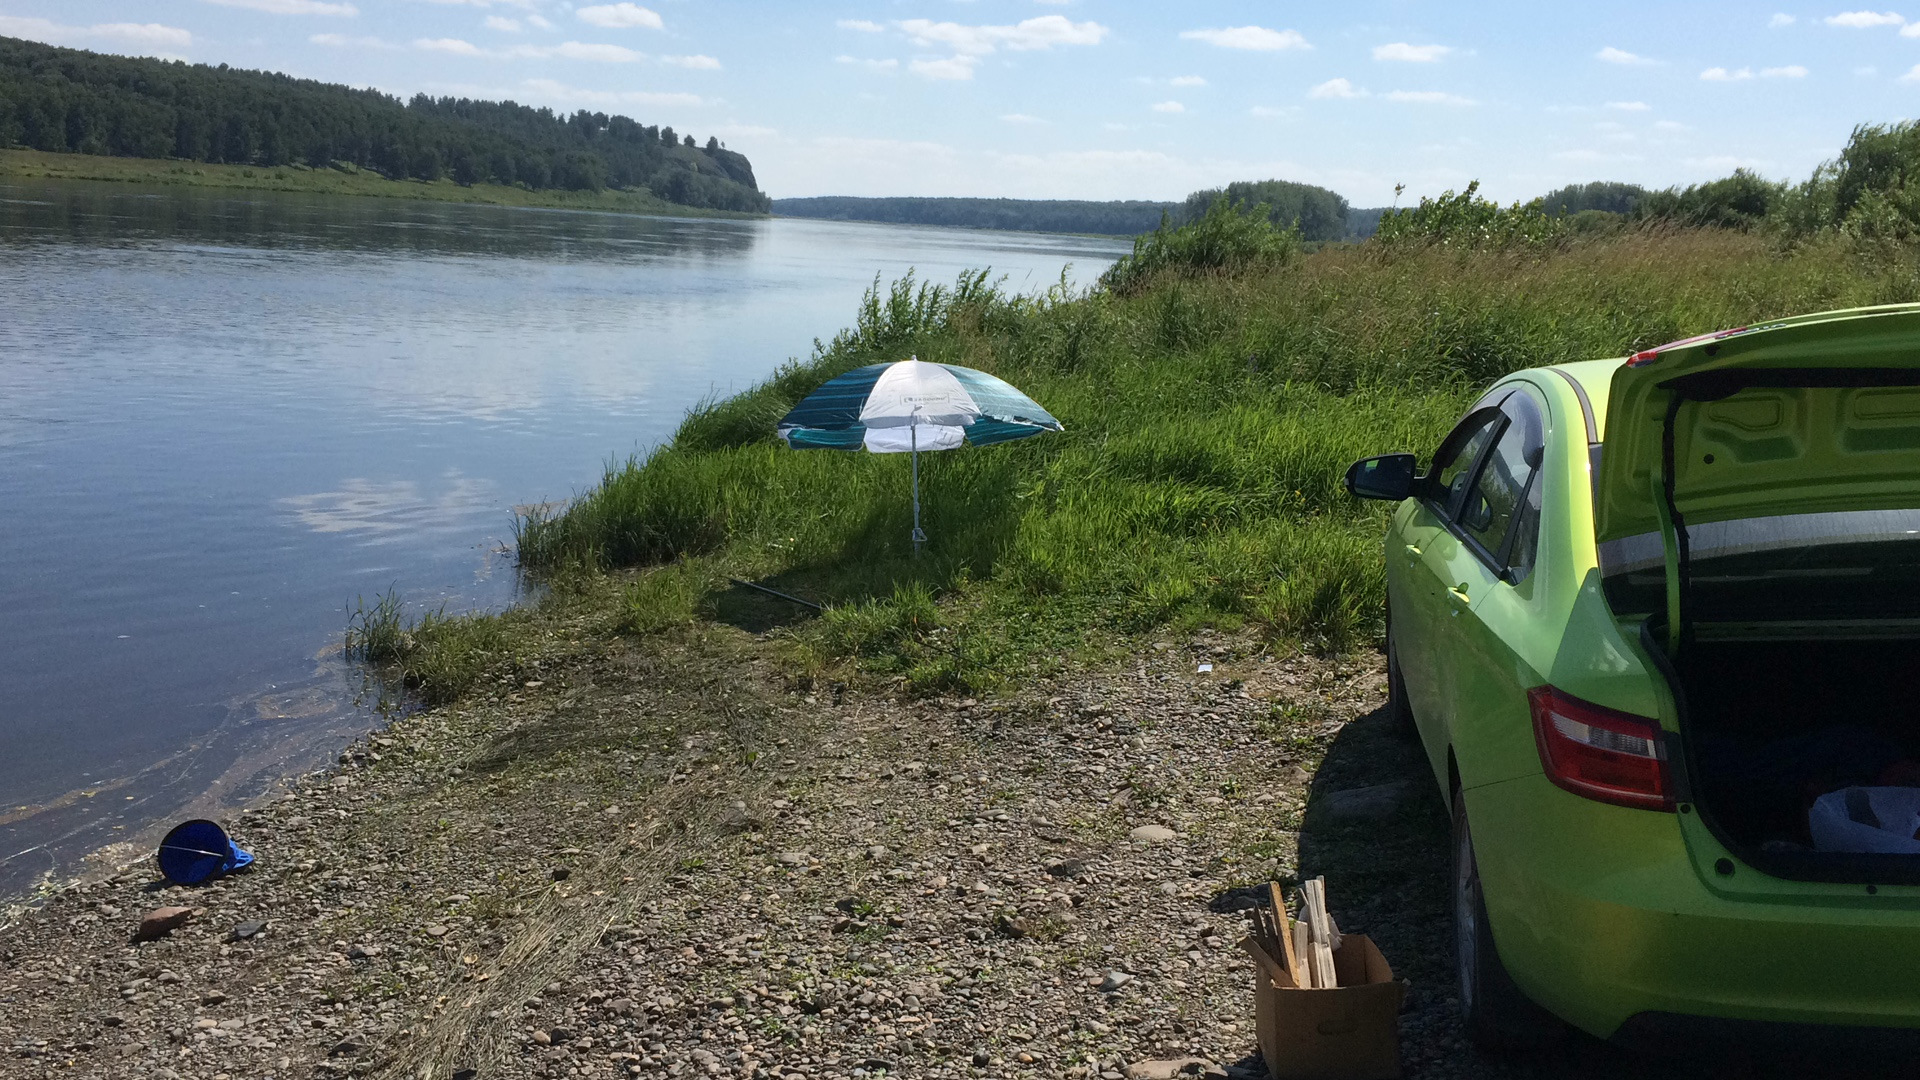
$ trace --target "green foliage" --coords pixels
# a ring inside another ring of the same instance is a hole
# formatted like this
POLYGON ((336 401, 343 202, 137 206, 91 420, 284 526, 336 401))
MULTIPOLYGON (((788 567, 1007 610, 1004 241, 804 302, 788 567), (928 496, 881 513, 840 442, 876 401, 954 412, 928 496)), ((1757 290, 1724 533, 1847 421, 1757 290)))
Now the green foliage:
POLYGON ((1390 211, 1382 216, 1374 237, 1384 244, 1400 247, 1423 245, 1478 249, 1541 248, 1563 241, 1568 231, 1564 220, 1544 213, 1540 200, 1504 207, 1478 196, 1479 181, 1475 180, 1459 193, 1449 190, 1436 198, 1423 197, 1417 207, 1390 211))
POLYGON ((1786 184, 1767 180, 1745 169, 1738 169, 1731 176, 1681 189, 1673 188, 1646 194, 1635 207, 1634 216, 1643 219, 1660 220, 1680 225, 1742 229, 1752 228, 1764 222, 1780 201, 1786 189, 1786 184))
POLYGON ((393 674, 431 705, 451 701, 466 691, 488 667, 498 661, 509 635, 501 617, 484 614, 446 615, 444 608, 422 613, 416 621, 408 622, 397 593, 388 591, 370 608, 360 601, 346 631, 345 650, 347 656, 393 674))
POLYGON ((1581 184, 1571 184, 1550 192, 1540 200, 1542 211, 1552 216, 1571 217, 1587 212, 1601 212, 1617 215, 1631 214, 1651 193, 1641 185, 1617 182, 1599 181, 1581 184))
POLYGON ((1300 235, 1296 229, 1275 227, 1265 206, 1240 207, 1225 198, 1210 202, 1204 214, 1194 220, 1177 226, 1166 220, 1155 231, 1137 238, 1132 253, 1119 259, 1101 278, 1101 285, 1117 295, 1137 293, 1157 278, 1231 274, 1281 267, 1300 254, 1300 235))
POLYGON ((967 690, 1030 677, 1111 633, 1180 631, 1203 625, 1245 629, 1280 642, 1333 650, 1378 638, 1382 605, 1381 510, 1346 496, 1340 478, 1352 459, 1398 449, 1428 455, 1479 387, 1513 369, 1624 353, 1694 333, 1790 313, 1920 298, 1920 275, 1909 261, 1860 259, 1846 237, 1816 237, 1783 253, 1761 234, 1721 229, 1611 229, 1540 248, 1426 243, 1329 248, 1291 260, 1287 273, 1142 273, 1125 289, 1008 296, 976 273, 946 288, 908 278, 869 290, 850 328, 733 403, 709 403, 672 444, 621 466, 564 513, 522 523, 520 559, 531 568, 658 566, 631 588, 629 630, 652 633, 697 617, 725 576, 762 579, 828 604, 829 613, 791 631, 808 664, 854 663, 920 691, 967 690), (1005 445, 921 456, 927 551, 912 556, 905 456, 789 451, 768 437, 775 414, 836 373, 911 353, 989 370, 1031 394, 1067 423, 1067 431, 1005 445))
POLYGON ((1339 240, 1347 236, 1349 207, 1345 199, 1333 191, 1312 185, 1280 180, 1232 182, 1224 189, 1207 189, 1190 194, 1180 208, 1176 220, 1183 224, 1199 221, 1217 201, 1224 200, 1243 210, 1264 205, 1273 224, 1283 229, 1294 228, 1305 241, 1339 240))
POLYGON ((113 56, 0 37, 0 146, 17 145, 44 151, 278 167, 299 162, 317 170, 338 167, 373 170, 391 179, 518 185, 534 190, 598 191, 607 188, 651 192, 671 202, 699 208, 764 212, 768 206, 746 158, 713 142, 704 151, 675 141, 670 130, 641 125, 628 117, 580 111, 568 116, 516 104, 418 95, 406 103, 382 93, 258 71, 113 56))

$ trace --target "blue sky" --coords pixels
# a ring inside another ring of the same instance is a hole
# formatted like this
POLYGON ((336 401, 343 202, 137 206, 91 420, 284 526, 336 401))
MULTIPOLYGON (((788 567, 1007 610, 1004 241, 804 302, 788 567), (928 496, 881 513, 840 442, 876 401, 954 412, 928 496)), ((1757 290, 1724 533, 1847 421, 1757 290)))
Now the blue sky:
POLYGON ((1495 199, 1528 198, 1570 181, 1617 179, 1658 186, 1709 179, 1741 166, 1796 180, 1839 150, 1853 124, 1890 122, 1920 113, 1920 0, 1910 23, 1897 9, 1622 2, 1606 5, 1456 3, 1124 3, 1117 0, 660 0, 574 3, 541 0, 0 0, 0 33, 88 48, 271 69, 391 91, 510 98, 531 104, 613 111, 724 142, 752 158, 763 188, 777 197, 827 194, 1166 199, 1235 179, 1282 178, 1327 185, 1361 206, 1437 192, 1477 178, 1495 199))

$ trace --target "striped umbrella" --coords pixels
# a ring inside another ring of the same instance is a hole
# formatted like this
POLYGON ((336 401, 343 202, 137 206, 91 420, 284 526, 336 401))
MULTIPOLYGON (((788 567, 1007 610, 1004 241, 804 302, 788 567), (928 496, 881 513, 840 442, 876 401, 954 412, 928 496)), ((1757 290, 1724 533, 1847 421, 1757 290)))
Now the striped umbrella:
POLYGON ((916 554, 926 538, 920 526, 917 452, 991 445, 1064 429, 1061 423, 1029 397, 996 376, 965 367, 920 361, 915 357, 905 361, 869 365, 833 378, 794 407, 779 423, 779 434, 793 449, 829 449, 912 454, 913 542, 916 554))

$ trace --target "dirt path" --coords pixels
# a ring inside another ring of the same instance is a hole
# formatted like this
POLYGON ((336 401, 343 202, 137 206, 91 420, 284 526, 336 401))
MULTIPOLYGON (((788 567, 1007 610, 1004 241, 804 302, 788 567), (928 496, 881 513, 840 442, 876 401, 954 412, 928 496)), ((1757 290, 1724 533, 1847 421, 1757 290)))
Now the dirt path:
MULTIPOLYGON (((63 894, 0 934, 0 1007, 8 1019, 0 1077, 452 1077, 789 1076, 1116 1077, 1141 1060, 1203 1057, 1228 1075, 1261 1076, 1251 1023, 1249 964, 1239 951, 1249 884, 1324 872, 1343 927, 1370 932, 1412 987, 1403 1029, 1409 1076, 1528 1074, 1532 1067, 1481 1062, 1461 1044, 1449 994, 1445 821, 1414 743, 1387 725, 1378 660, 1263 659, 1222 638, 1157 644, 1123 667, 990 701, 920 701, 788 683, 747 636, 721 630, 642 647, 600 642, 560 649, 540 667, 513 672, 466 704, 413 716, 229 826, 261 859, 255 871, 200 889, 161 888, 146 866, 63 894), (127 942, 142 912, 165 903, 201 908, 193 921, 159 942, 127 942)), ((1589 1047, 1549 1071, 1607 1075, 1619 1060, 1589 1047)))

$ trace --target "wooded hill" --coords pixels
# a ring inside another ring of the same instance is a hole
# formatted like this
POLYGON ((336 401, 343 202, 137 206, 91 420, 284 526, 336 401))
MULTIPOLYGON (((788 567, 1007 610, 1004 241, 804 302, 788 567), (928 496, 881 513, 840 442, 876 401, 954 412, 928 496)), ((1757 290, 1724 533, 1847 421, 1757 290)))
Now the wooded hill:
POLYGON ((703 148, 693 137, 617 115, 580 111, 568 116, 507 102, 416 96, 408 103, 382 92, 229 67, 107 55, 0 37, 0 144, 48 151, 266 166, 357 167, 397 179, 491 182, 540 190, 647 189, 666 201, 691 207, 756 212, 769 209, 747 158, 709 138, 703 148))

